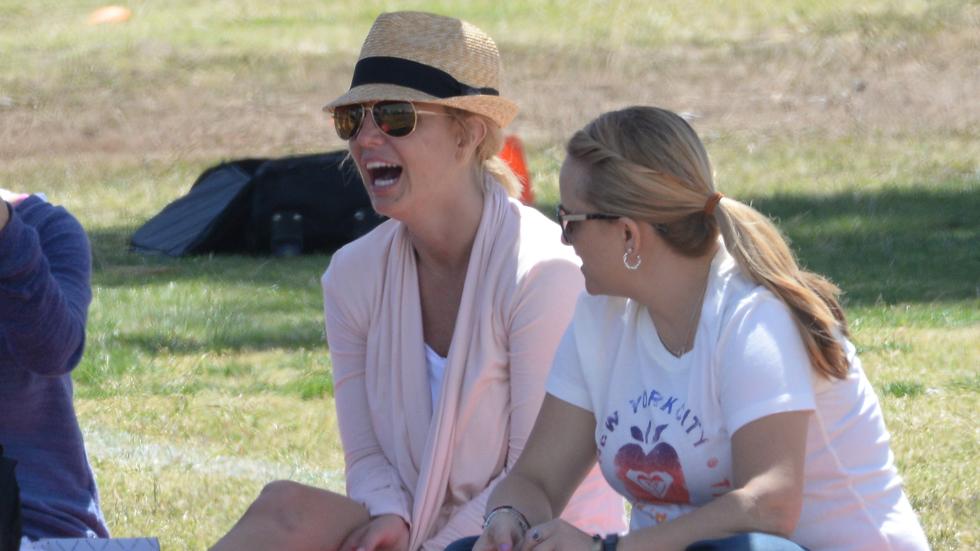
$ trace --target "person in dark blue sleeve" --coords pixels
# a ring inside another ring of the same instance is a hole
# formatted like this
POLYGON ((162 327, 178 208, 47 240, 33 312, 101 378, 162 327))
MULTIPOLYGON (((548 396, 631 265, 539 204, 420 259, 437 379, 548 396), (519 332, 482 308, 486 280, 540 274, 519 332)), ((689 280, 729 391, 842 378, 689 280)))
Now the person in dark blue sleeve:
POLYGON ((33 540, 56 537, 109 537, 100 507, 97 486, 85 452, 82 434, 74 411, 71 372, 78 365, 84 349, 87 312, 92 296, 90 284, 91 254, 88 238, 79 222, 63 208, 53 206, 38 196, 17 196, 0 189, 0 377, 0 440, 6 455, 17 461, 16 476, 21 492, 24 535, 33 540))

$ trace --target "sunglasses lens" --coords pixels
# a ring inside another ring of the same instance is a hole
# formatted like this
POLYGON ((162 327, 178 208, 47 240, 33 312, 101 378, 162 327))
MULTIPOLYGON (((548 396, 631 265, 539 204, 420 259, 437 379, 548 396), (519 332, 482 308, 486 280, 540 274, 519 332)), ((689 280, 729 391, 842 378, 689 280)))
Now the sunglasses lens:
POLYGON ((359 105, 338 106, 334 111, 333 115, 336 132, 342 140, 348 140, 354 137, 359 129, 363 120, 364 112, 363 106, 359 105))
POLYGON ((411 133, 415 127, 417 115, 413 105, 409 102, 379 102, 373 106, 372 111, 374 120, 379 129, 387 135, 393 137, 404 137, 411 133))

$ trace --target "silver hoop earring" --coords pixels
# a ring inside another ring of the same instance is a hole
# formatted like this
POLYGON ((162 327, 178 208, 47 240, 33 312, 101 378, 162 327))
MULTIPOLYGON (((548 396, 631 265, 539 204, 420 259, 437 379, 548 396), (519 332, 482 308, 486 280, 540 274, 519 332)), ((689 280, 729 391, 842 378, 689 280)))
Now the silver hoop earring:
POLYGON ((641 266, 642 260, 639 254, 636 255, 636 261, 632 265, 629 261, 629 256, 632 252, 631 248, 624 253, 623 262, 626 268, 631 271, 635 271, 641 266))

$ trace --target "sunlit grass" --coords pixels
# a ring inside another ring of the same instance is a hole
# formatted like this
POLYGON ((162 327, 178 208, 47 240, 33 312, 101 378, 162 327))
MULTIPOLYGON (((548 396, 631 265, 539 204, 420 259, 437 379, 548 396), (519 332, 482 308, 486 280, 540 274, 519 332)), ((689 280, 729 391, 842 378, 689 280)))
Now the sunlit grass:
MULTIPOLYGON (((170 201, 184 195, 200 172, 230 155, 251 156, 258 150, 281 155, 337 146, 318 105, 292 105, 347 86, 324 75, 347 74, 366 30, 379 10, 419 8, 456 15, 476 22, 498 40, 510 75, 594 67, 619 74, 620 82, 564 82, 564 87, 596 86, 585 114, 577 104, 537 93, 521 124, 530 131, 527 149, 539 206, 550 215, 557 200, 557 175, 573 118, 583 121, 603 107, 603 85, 630 84, 651 68, 628 61, 683 50, 684 55, 664 55, 657 63, 690 59, 713 67, 747 59, 796 65, 843 48, 875 55, 906 51, 949 34, 968 38, 980 25, 976 2, 786 0, 709 2, 618 0, 304 2, 300 1, 130 2, 135 17, 124 25, 89 27, 83 21, 103 1, 0 1, 0 187, 42 192, 77 215, 91 235, 94 252, 94 287, 86 354, 74 374, 77 407, 110 526, 116 536, 155 535, 166 549, 204 549, 232 525, 266 481, 285 477, 342 491, 343 460, 334 417, 329 353, 324 342, 319 278, 330 259, 325 255, 286 259, 221 256, 174 259, 134 255, 127 251, 131 232, 170 201), (135 151, 109 141, 89 150, 85 137, 127 126, 131 116, 153 124, 177 107, 219 131, 182 135, 170 143, 155 135, 135 151), (61 120, 80 137, 50 153, 11 154, 29 128, 61 120), (248 110, 265 110, 280 127, 276 140, 252 137, 248 110), (562 114, 559 125, 534 121, 541 110, 562 114), (233 106, 216 114, 215 97, 233 106), (309 134, 290 134, 305 126, 317 129, 309 134)), ((841 284, 855 344, 883 404, 898 464, 934 549, 974 549, 979 543, 976 410, 980 409, 980 222, 980 141, 975 131, 908 128, 881 133, 858 126, 835 132, 798 126, 782 131, 724 128, 695 116, 692 124, 702 133, 714 163, 718 188, 775 218, 795 246, 803 264, 841 284)))

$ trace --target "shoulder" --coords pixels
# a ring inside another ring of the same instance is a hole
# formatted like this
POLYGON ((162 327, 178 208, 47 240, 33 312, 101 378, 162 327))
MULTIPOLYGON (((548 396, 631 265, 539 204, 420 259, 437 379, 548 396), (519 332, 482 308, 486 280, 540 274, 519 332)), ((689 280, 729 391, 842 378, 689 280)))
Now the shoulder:
POLYGON ((569 274, 575 278, 581 278, 580 261, 571 247, 561 244, 559 226, 533 207, 526 206, 511 198, 509 206, 518 218, 517 253, 518 277, 543 273, 552 275, 569 274))
POLYGON ((517 217, 517 234, 507 231, 501 233, 514 236, 513 250, 515 255, 507 262, 514 268, 508 268, 499 274, 504 278, 497 282, 501 289, 508 289, 511 299, 503 302, 519 309, 526 305, 535 305, 533 309, 543 308, 562 312, 563 324, 567 324, 576 298, 584 289, 584 279, 580 267, 580 262, 571 247, 564 246, 560 241, 560 231, 557 225, 534 208, 525 206, 512 199, 509 208, 517 217))
POLYGON ((81 225, 75 217, 63 207, 53 205, 39 196, 31 195, 18 204, 14 209, 25 224, 36 227, 44 227, 59 226, 78 231, 82 231, 81 225))
POLYGON ((776 296, 763 286, 750 278, 722 246, 712 263, 711 280, 706 297, 706 311, 713 317, 712 324, 721 338, 726 329, 741 326, 748 317, 756 317, 760 312, 768 315, 774 312, 789 315, 788 309, 776 296))
POLYGON ((321 280, 324 290, 334 285, 350 286, 354 281, 367 282, 374 279, 383 272, 384 265, 388 257, 386 253, 399 236, 401 229, 401 223, 395 220, 388 219, 365 235, 345 245, 333 254, 321 280))
POLYGON ((88 255, 89 248, 88 239, 83 227, 76 217, 63 207, 53 205, 40 197, 33 195, 25 199, 14 209, 24 225, 31 227, 37 232, 41 247, 46 255, 58 252, 70 253, 76 250, 83 255, 88 255))
POLYGON ((624 326, 630 323, 630 301, 624 298, 605 295, 593 295, 583 292, 578 297, 572 321, 572 327, 575 334, 578 338, 583 338, 601 340, 616 340, 612 335, 622 331, 624 326))

